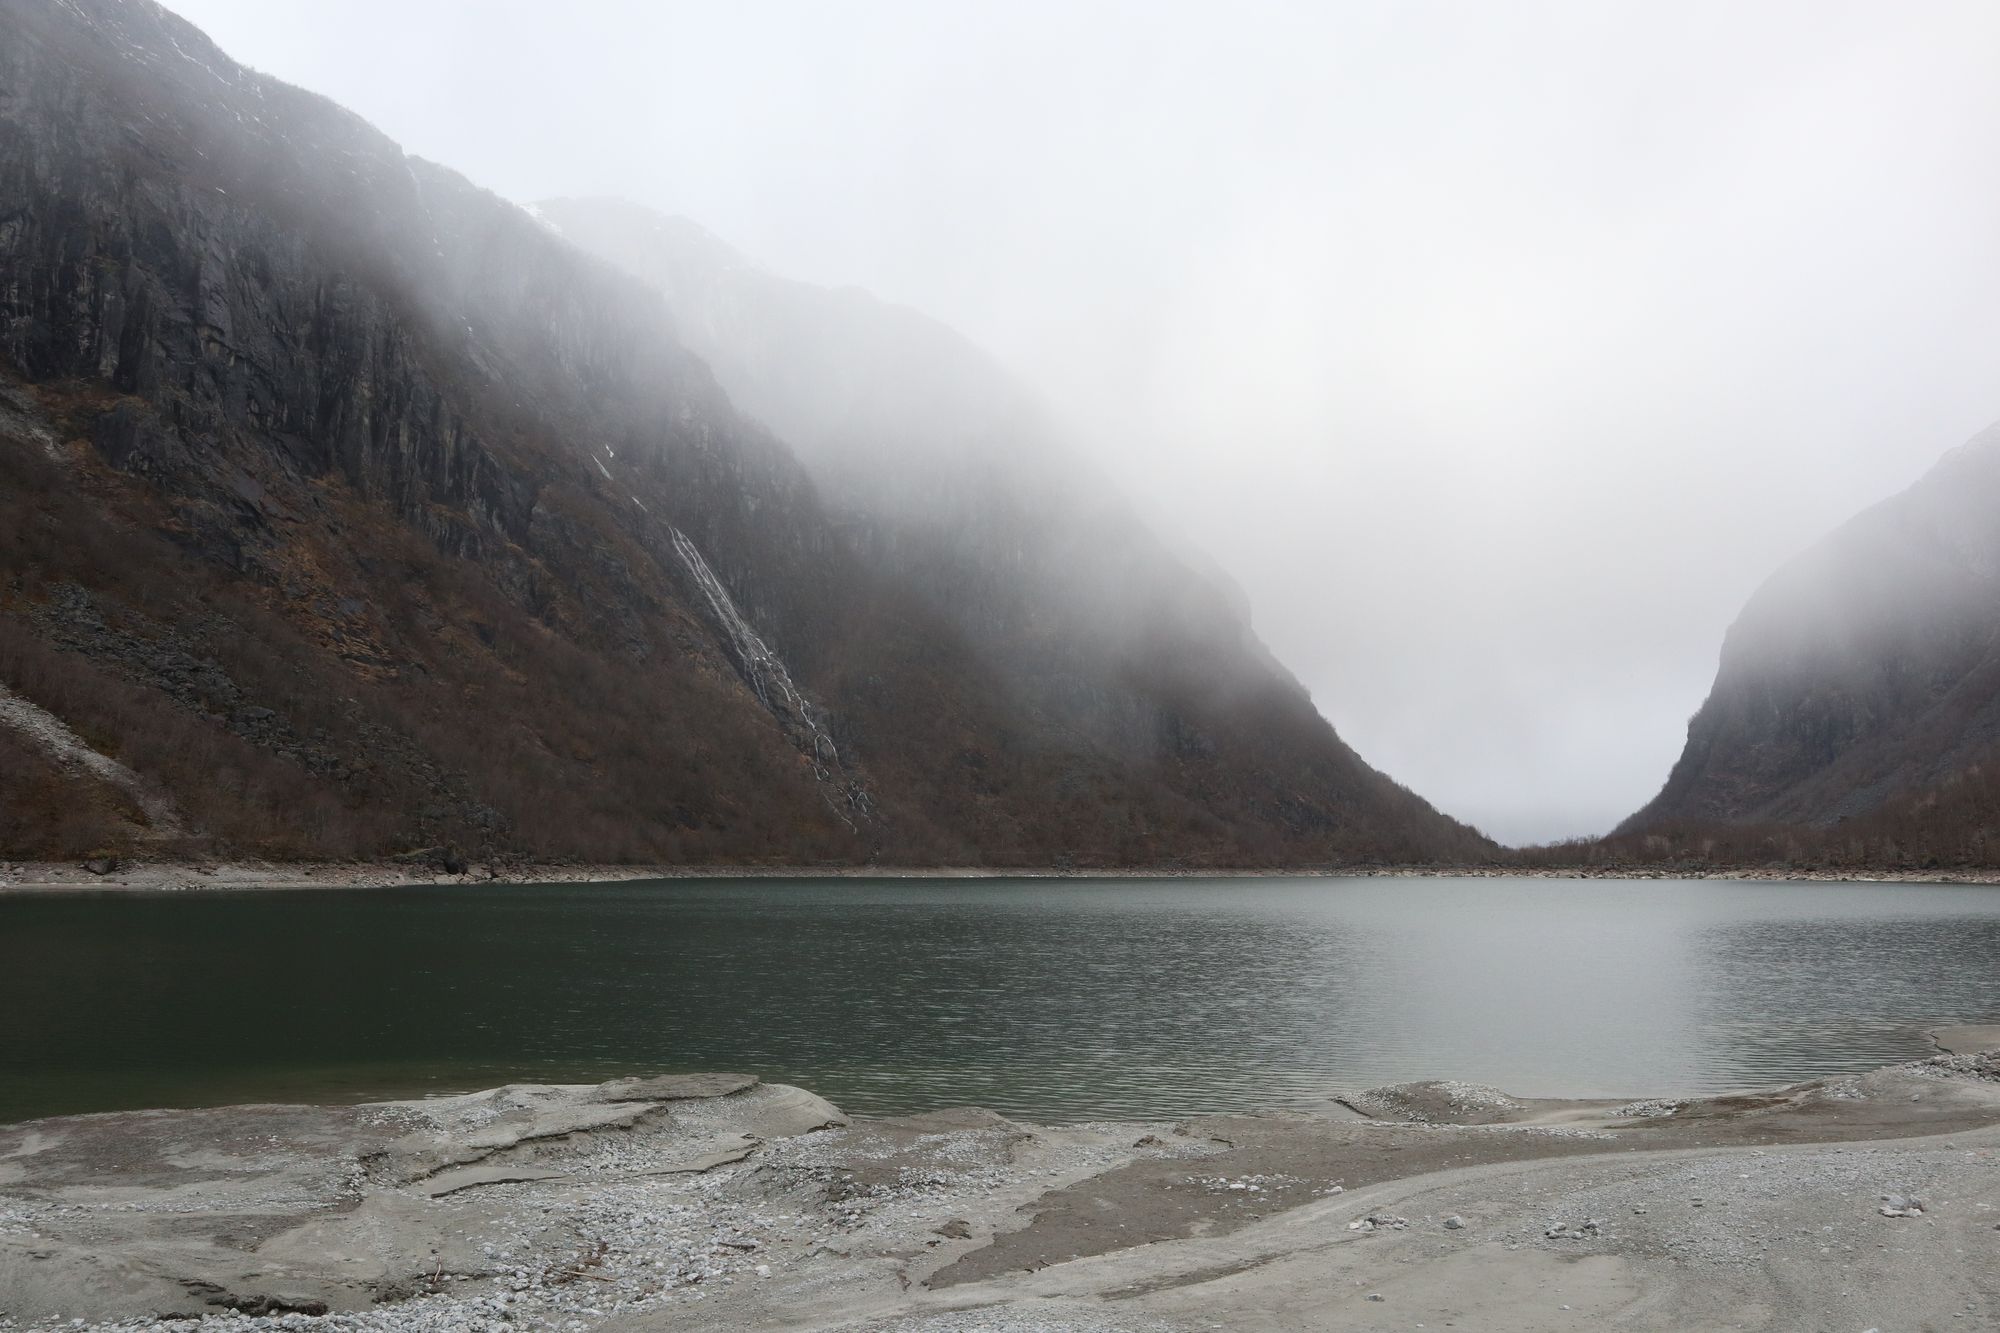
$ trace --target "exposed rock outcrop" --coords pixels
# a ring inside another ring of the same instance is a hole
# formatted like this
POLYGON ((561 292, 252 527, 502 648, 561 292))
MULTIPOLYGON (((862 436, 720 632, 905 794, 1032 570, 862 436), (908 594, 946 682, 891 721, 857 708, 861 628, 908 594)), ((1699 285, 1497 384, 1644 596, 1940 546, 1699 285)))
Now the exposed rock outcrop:
POLYGON ((1522 1101, 1448 1082, 1385 1090, 1393 1102, 1445 1092, 1470 1123, 1398 1123, 1293 1113, 1047 1127, 968 1108, 853 1123, 807 1091, 726 1076, 656 1080, 684 1095, 659 1103, 612 1100, 605 1087, 518 1085, 459 1096, 359 1106, 248 1106, 55 1118, 0 1128, 0 1317, 34 1327, 241 1312, 245 1329, 294 1329, 308 1312, 349 1330, 686 1327, 857 1330, 998 1328, 1298 1328, 1301 1309, 1331 1328, 1366 1323, 1360 1303, 1385 1298, 1432 1325, 1586 1330, 1647 1316, 1647 1326, 1713 1327, 1768 1309, 1755 1328, 1794 1327, 1879 1247, 1883 1228, 1922 1225, 1935 1241, 1883 1259, 1900 1308, 1940 1327, 1985 1296, 2000 1178, 2000 1077, 1990 1051, 1683 1104, 1669 1117, 1599 1103, 1522 1101), (1648 1275, 1653 1296, 1591 1293, 1605 1267, 1648 1275), (1774 1271, 1805 1288, 1772 1304, 1774 1271), (1572 1320, 1550 1315, 1571 1302, 1589 1309, 1572 1320))

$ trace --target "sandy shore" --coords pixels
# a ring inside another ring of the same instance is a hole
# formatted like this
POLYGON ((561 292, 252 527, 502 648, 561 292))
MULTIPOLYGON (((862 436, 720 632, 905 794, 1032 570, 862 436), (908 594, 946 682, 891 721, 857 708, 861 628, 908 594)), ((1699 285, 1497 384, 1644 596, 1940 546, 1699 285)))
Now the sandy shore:
POLYGON ((737 1075, 674 1076, 593 1086, 517 1086, 461 1096, 355 1107, 246 1107, 65 1117, 0 1128, 0 1328, 137 1327, 194 1317, 246 1329, 730 1329, 895 1331, 1293 1329, 1976 1329, 2000 1326, 2000 1051, 2000 1027, 1941 1031, 1935 1059, 1762 1092, 1678 1102, 1530 1102, 1469 1085, 1436 1082, 1351 1093, 1313 1113, 1215 1116, 1176 1122, 1036 1126, 973 1110, 854 1122, 814 1094, 737 1075))
POLYGON ((1709 879, 1776 882, 2000 884, 2000 870, 1842 872, 1757 868, 1656 869, 1652 868, 1585 868, 1316 866, 1287 869, 1075 869, 843 866, 701 866, 550 864, 473 861, 462 874, 449 874, 425 864, 241 861, 132 861, 100 874, 77 862, 0 862, 0 894, 125 890, 159 892, 321 888, 366 888, 477 884, 611 882, 664 879, 1035 878, 1063 879, 1323 877, 1404 878, 1414 877, 1669 880, 1709 879))

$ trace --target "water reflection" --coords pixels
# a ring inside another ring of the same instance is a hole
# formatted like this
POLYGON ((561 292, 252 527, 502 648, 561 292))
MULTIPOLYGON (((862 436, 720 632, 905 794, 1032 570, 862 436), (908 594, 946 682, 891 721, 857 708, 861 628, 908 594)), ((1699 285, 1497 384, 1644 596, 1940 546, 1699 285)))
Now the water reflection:
POLYGON ((1148 1115, 1309 1103, 1333 1089, 1438 1075, 1474 1079, 1530 1094, 1665 1094, 1718 1090, 1854 1069, 1925 1053, 1922 1027, 2000 1017, 2000 891, 1932 887, 1456 880, 711 882, 331 893, 0 898, 0 1120, 69 1110, 251 1099, 383 1096, 518 1078, 591 1079, 643 1070, 733 1067, 804 1084, 864 1113, 975 1103, 1038 1118, 1148 1115))

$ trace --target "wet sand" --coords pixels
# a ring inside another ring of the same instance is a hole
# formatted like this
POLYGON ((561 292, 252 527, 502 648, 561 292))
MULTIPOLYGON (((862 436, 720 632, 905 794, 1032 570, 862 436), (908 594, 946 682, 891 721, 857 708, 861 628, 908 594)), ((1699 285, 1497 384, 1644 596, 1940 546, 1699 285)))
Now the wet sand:
POLYGON ((1427 1083, 1345 1093, 1314 1113, 1213 1116, 1174 1122, 1036 1126, 975 1110, 852 1122, 812 1093, 727 1074, 590 1086, 519 1086, 457 1097, 356 1107, 248 1107, 67 1117, 0 1128, 0 1317, 23 1329, 70 1322, 131 1327, 205 1315, 256 1328, 386 1329, 1207 1329, 1971 1329, 2000 1326, 2000 1060, 1992 1028, 1940 1031, 1940 1056, 1859 1075, 1721 1097, 1647 1102, 1528 1101, 1467 1084, 1427 1083))

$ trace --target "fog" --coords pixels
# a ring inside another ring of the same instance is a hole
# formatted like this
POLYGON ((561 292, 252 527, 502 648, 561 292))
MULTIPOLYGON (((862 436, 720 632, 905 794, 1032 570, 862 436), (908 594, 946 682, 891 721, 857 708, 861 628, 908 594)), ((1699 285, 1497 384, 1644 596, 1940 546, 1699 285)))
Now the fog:
POLYGON ((1914 481, 1944 451, 2000 416, 1999 8, 1988 3, 1595 5, 733 3, 177 0, 233 57, 346 103, 415 151, 517 200, 610 193, 693 218, 774 271, 819 283, 858 285, 941 318, 986 346, 1044 394, 1077 443, 1173 539, 1211 555, 1246 591, 1260 632, 1356 749, 1443 808, 1510 842, 1603 831, 1658 790, 1713 673, 1723 630, 1766 574, 1836 522, 1914 481))

